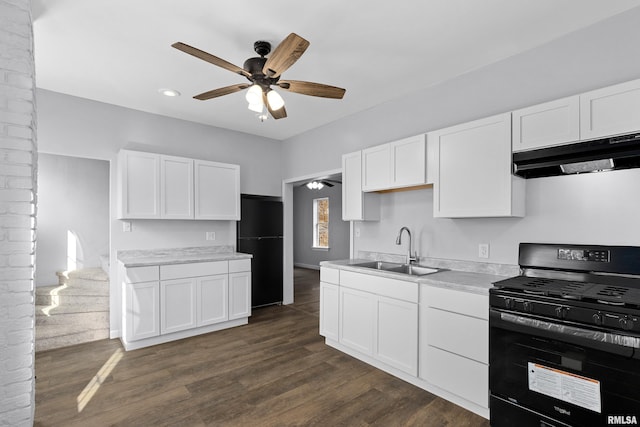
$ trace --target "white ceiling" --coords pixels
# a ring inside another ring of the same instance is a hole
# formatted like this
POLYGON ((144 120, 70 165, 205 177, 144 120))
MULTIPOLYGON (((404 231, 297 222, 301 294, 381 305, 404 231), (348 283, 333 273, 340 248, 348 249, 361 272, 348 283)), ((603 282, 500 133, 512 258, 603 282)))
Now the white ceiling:
POLYGON ((313 2, 274 0, 263 2, 240 0, 180 0, 34 0, 33 8, 37 86, 49 90, 149 112, 276 139, 285 139, 396 98, 414 90, 424 88, 540 45, 566 34, 640 5, 640 0, 402 0, 398 1, 328 0, 313 2), (326 99, 279 91, 285 100, 288 117, 277 121, 270 119, 262 124, 247 107, 243 92, 205 101, 193 100, 192 96, 218 87, 247 82, 245 78, 174 49, 170 45, 179 40, 240 66, 247 58, 256 56, 252 44, 257 40, 268 40, 274 47, 292 31, 310 41, 310 46, 302 58, 283 74, 283 79, 319 82, 345 88, 346 94, 343 100, 326 99), (183 93, 179 98, 169 98, 158 94, 158 88, 173 88, 183 93))

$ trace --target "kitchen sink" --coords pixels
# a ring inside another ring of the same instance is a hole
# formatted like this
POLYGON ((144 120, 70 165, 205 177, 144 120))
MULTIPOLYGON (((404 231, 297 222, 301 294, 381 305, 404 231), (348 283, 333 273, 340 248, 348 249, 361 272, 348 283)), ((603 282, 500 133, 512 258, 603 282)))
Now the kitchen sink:
POLYGON ((379 261, 373 261, 358 264, 354 264, 351 266, 374 269, 388 272, 397 273, 415 276, 421 276, 438 272, 440 269, 410 264, 403 264, 379 261))

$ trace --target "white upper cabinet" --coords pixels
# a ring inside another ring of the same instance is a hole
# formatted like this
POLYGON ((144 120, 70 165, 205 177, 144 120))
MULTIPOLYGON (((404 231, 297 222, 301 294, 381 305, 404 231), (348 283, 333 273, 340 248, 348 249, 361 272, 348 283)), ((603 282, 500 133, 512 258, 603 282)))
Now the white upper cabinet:
POLYGON ((381 190, 389 188, 389 184, 391 179, 390 160, 391 152, 389 143, 383 145, 377 146, 362 150, 362 191, 372 191, 381 190))
POLYGON ((119 183, 120 193, 118 211, 118 217, 122 219, 154 219, 240 220, 240 167, 236 165, 135 151, 121 150, 118 157, 119 183))
POLYGON ((507 113, 431 132, 428 135, 430 147, 429 152, 436 156, 438 161, 430 162, 434 169, 434 216, 455 218, 468 217, 497 217, 524 216, 524 180, 512 175, 511 114, 507 113))
POLYGON ((200 160, 195 160, 194 164, 195 176, 195 219, 240 220, 240 167, 236 165, 213 162, 200 160))
POLYGON ((119 154, 118 162, 120 195, 118 208, 120 218, 160 218, 160 160, 158 154, 123 150, 119 154))
POLYGON ((580 114, 581 138, 586 140, 631 132, 640 131, 640 79, 580 94, 580 114))
POLYGON ((362 188, 362 151, 352 153, 346 154, 342 156, 342 216, 343 221, 358 220, 379 220, 380 211, 378 194, 363 193, 362 188))
POLYGON ((411 137, 362 150, 363 171, 362 176, 362 191, 377 191, 398 188, 403 188, 427 184, 426 140, 425 134, 411 137))
POLYGON ((426 134, 419 135, 390 143, 391 161, 391 186, 395 188, 422 185, 428 183, 427 179, 426 156, 426 134))
POLYGON ((169 219, 192 219, 194 216, 194 203, 193 199, 194 191, 193 160, 186 158, 160 155, 160 185, 161 217, 169 219))
POLYGON ((566 144, 578 141, 580 137, 580 103, 579 96, 573 96, 517 110, 512 113, 512 148, 514 152, 535 149, 549 146, 566 144))

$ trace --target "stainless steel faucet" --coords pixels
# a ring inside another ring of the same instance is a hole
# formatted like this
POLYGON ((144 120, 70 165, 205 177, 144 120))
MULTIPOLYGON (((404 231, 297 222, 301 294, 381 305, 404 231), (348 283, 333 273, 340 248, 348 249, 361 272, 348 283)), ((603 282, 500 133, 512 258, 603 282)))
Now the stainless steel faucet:
POLYGON ((400 230, 396 240, 396 244, 400 246, 401 242, 402 232, 405 231, 408 233, 409 239, 409 243, 407 255, 407 259, 406 264, 410 264, 417 261, 417 253, 411 254, 412 240, 411 233, 408 227, 404 226, 400 229, 400 230))

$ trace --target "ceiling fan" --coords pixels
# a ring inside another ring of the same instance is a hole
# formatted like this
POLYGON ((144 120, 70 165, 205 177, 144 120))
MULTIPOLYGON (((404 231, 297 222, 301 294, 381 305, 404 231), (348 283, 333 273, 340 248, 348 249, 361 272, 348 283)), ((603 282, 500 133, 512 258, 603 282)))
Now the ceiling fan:
POLYGON ((292 32, 279 44, 268 58, 264 57, 271 52, 271 44, 266 41, 258 41, 254 43, 254 51, 261 56, 247 59, 241 68, 213 55, 181 42, 173 43, 172 47, 215 65, 243 76, 247 78, 251 83, 237 84, 216 89, 193 96, 199 100, 206 100, 233 93, 249 88, 246 95, 250 109, 266 116, 265 107, 274 119, 287 117, 283 99, 271 86, 276 86, 284 90, 301 94, 326 98, 341 99, 344 95, 345 89, 333 86, 317 83, 293 80, 280 80, 281 74, 297 61, 309 46, 310 42, 292 32))

